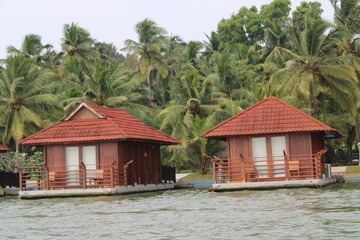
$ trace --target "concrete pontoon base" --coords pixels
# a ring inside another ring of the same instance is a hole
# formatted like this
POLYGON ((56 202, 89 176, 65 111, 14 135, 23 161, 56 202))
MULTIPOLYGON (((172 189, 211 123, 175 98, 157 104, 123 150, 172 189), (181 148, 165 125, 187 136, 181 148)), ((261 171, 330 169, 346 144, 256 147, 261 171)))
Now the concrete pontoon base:
POLYGON ((124 187, 114 188, 108 188, 86 189, 75 189, 53 190, 46 190, 24 191, 19 191, 19 197, 22 199, 48 198, 55 197, 69 197, 92 196, 116 195, 136 193, 148 192, 168 190, 173 189, 175 185, 168 183, 164 183, 162 184, 156 184, 140 185, 124 187))
POLYGON ((213 184, 210 190, 213 191, 218 191, 216 192, 225 191, 249 190, 267 190, 285 188, 317 188, 322 187, 338 182, 338 178, 327 178, 325 179, 302 180, 281 181, 259 182, 249 182, 233 183, 213 184))

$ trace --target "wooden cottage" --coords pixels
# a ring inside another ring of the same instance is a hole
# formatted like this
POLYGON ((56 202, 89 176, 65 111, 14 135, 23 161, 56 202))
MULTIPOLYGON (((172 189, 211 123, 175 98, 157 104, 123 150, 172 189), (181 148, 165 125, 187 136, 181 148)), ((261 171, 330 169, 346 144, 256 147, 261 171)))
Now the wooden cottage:
POLYGON ((143 123, 122 109, 109 108, 96 106, 89 103, 83 102, 67 116, 60 121, 26 138, 20 142, 22 144, 44 146, 44 165, 36 168, 21 169, 21 189, 25 191, 31 189, 42 190, 98 188, 113 188, 130 185, 145 185, 162 183, 162 168, 160 160, 160 146, 180 143, 177 140, 143 123), (33 179, 37 180, 35 185, 33 179))
MULTIPOLYGON (((213 156, 214 179, 216 183, 245 183, 258 182, 253 186, 265 186, 261 182, 312 180, 325 178, 325 161, 324 138, 331 138, 342 137, 343 134, 296 108, 275 97, 269 97, 261 101, 203 133, 202 136, 208 138, 213 138, 227 141, 227 145, 228 159, 220 159, 213 156)), ((278 182, 274 185, 281 186, 278 182)))
POLYGON ((2 145, 0 145, 0 153, 8 152, 12 150, 2 145))

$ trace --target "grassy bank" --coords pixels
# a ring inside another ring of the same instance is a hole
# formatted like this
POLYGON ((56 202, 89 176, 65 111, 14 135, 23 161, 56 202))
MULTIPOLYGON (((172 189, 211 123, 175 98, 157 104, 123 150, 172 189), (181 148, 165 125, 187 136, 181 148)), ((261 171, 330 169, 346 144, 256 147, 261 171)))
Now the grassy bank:
POLYGON ((211 173, 203 175, 202 175, 198 173, 193 173, 181 179, 180 181, 190 181, 207 180, 212 180, 212 175, 211 173))
POLYGON ((348 166, 346 169, 346 174, 360 174, 360 165, 357 165, 353 166, 348 166))

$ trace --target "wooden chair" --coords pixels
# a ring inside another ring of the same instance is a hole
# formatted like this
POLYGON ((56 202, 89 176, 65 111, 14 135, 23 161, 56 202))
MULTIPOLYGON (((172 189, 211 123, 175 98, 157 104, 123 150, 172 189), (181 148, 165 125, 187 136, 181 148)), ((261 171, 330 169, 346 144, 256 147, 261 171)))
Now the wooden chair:
POLYGON ((244 162, 245 178, 246 178, 245 181, 258 181, 258 172, 255 170, 254 165, 253 163, 248 162, 244 162))
POLYGON ((52 171, 50 171, 49 174, 49 186, 50 190, 53 190, 54 189, 54 185, 56 185, 56 174, 57 176, 56 172, 52 171))
POLYGON ((297 160, 292 160, 288 161, 289 166, 288 168, 290 180, 292 177, 296 177, 294 178, 299 179, 300 175, 299 172, 300 174, 300 170, 299 161, 297 160))
POLYGON ((90 188, 92 184, 93 181, 95 186, 95 187, 101 185, 99 186, 103 187, 104 174, 104 170, 102 169, 96 169, 95 172, 95 176, 90 178, 90 188))

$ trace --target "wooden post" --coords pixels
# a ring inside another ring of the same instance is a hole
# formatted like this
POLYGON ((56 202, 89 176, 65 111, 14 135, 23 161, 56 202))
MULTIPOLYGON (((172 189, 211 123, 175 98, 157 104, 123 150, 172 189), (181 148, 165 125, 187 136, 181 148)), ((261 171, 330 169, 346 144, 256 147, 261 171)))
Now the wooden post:
POLYGON ((284 156, 285 168, 285 179, 288 180, 289 180, 289 159, 287 157, 285 150, 283 152, 284 156))
POLYGON ((214 159, 211 159, 212 163, 213 173, 213 180, 215 184, 216 182, 216 164, 214 159))
MULTIPOLYGON (((87 176, 86 171, 86 167, 84 163, 83 162, 79 163, 81 164, 83 171, 84 172, 82 180, 83 180, 83 188, 87 188, 87 184, 86 179, 87 176)), ((80 181, 80 176, 79 179, 80 181)))
POLYGON ((22 176, 23 178, 22 169, 23 168, 18 168, 19 172, 19 185, 20 191, 23 191, 23 181, 22 176))
POLYGON ((124 184, 127 188, 127 169, 129 164, 133 163, 133 160, 130 161, 124 165, 123 172, 124 170, 124 184))
POLYGON ((246 174, 245 170, 246 172, 245 165, 245 160, 242 154, 240 154, 241 161, 241 165, 242 177, 243 181, 246 182, 246 174))
POLYGON ((50 182, 49 177, 49 172, 47 167, 43 168, 45 169, 45 186, 46 190, 49 190, 49 180, 50 182))
POLYGON ((112 163, 110 171, 112 172, 110 172, 111 176, 111 188, 114 188, 114 163, 112 163))

